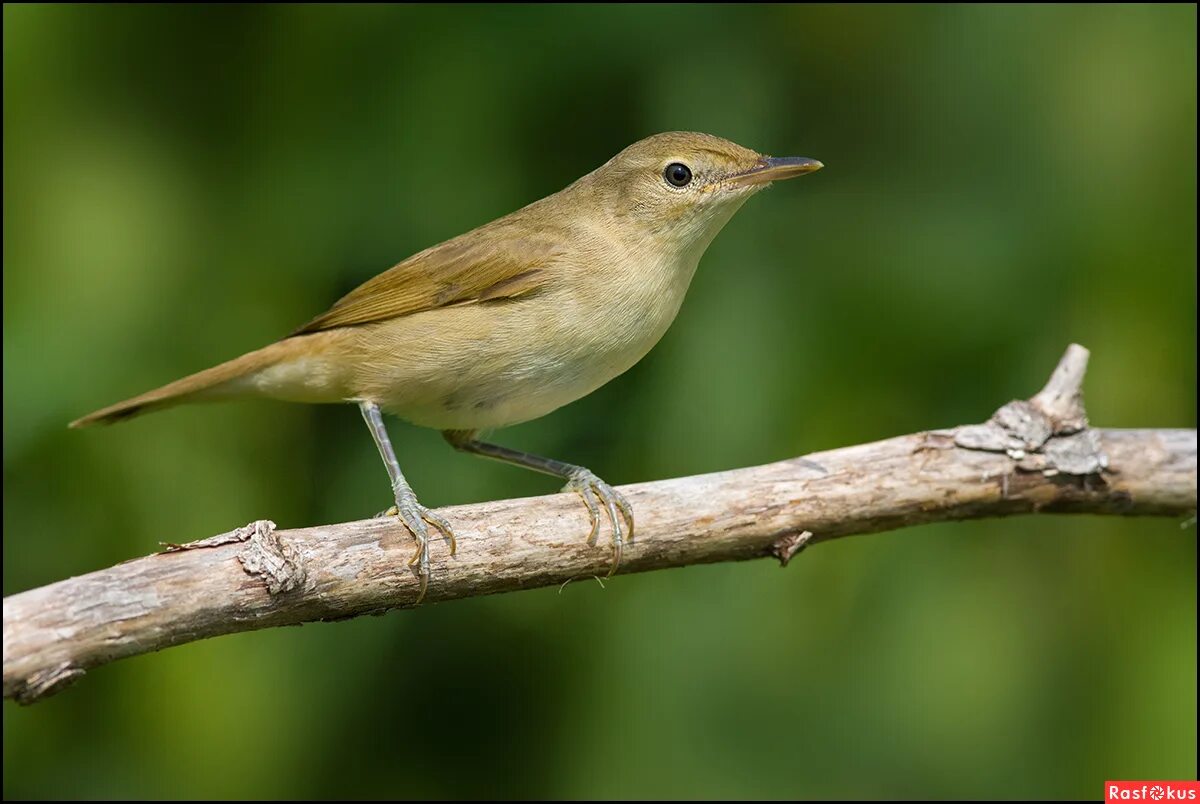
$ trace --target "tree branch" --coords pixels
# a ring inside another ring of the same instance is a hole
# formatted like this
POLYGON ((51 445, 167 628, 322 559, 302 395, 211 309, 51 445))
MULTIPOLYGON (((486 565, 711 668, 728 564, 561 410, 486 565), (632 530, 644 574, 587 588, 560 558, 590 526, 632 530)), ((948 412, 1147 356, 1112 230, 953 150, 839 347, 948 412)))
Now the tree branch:
MULTIPOLYGON (((1044 512, 1181 516, 1196 510, 1196 430, 1095 430, 1088 427, 1080 393, 1088 352, 1072 345, 1044 390, 1028 401, 1009 402, 986 423, 915 434, 744 469, 622 487, 638 514, 635 541, 626 547, 621 573, 773 555, 785 564, 803 547, 842 536, 883 531, 921 523, 1044 512)), ((398 521, 376 519, 286 531, 262 520, 232 532, 5 598, 3 636, 4 696, 27 704, 57 692, 92 668, 120 658, 222 634, 317 620, 342 619, 412 604, 418 581, 408 563, 415 546, 398 521)), ((576 495, 559 495, 443 508, 459 533, 458 554, 451 558, 445 545, 435 551, 427 600, 438 601, 544 586, 606 572, 612 555, 602 531, 600 546, 587 546, 588 514, 576 495)))

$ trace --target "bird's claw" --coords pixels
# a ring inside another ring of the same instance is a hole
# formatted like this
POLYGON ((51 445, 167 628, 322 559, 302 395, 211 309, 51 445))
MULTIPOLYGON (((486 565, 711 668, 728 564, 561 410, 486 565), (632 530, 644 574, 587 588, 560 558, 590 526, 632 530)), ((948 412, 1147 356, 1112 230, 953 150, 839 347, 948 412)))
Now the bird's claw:
POLYGON ((598 532, 601 516, 601 505, 606 510, 613 532, 613 562, 606 577, 611 577, 619 567, 625 542, 633 540, 634 524, 632 508, 623 495, 589 470, 580 468, 573 472, 563 491, 574 491, 580 494, 588 510, 591 521, 591 528, 588 538, 588 543, 593 545, 598 532), (628 536, 623 532, 622 521, 627 528, 628 536))
POLYGON ((411 492, 399 491, 394 505, 376 517, 398 516, 412 534, 418 545, 416 553, 409 562, 409 566, 416 566, 420 585, 418 595, 414 605, 419 605, 424 598, 427 590, 430 572, 429 547, 429 525, 433 526, 449 540, 451 556, 455 555, 457 545, 452 526, 445 518, 420 504, 411 492))

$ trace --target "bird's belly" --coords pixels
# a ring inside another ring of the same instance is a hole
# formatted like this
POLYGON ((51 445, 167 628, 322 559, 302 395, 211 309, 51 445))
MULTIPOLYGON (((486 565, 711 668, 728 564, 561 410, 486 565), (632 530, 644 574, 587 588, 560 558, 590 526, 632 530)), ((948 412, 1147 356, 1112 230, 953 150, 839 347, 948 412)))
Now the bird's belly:
POLYGON ((597 389, 635 364, 661 338, 679 305, 656 309, 601 308, 585 312, 586 302, 548 296, 536 299, 518 299, 482 305, 466 305, 409 316, 363 329, 359 347, 365 352, 357 392, 360 397, 376 401, 384 410, 419 425, 440 429, 488 429, 536 419, 597 389))
POLYGON ((460 382, 428 388, 428 392, 413 393, 411 387, 400 391, 383 404, 384 409, 416 424, 441 429, 475 430, 507 426, 540 417, 589 393, 615 376, 587 370, 591 367, 572 367, 564 365, 537 367, 515 365, 506 367, 489 365, 476 372, 468 372, 460 382))

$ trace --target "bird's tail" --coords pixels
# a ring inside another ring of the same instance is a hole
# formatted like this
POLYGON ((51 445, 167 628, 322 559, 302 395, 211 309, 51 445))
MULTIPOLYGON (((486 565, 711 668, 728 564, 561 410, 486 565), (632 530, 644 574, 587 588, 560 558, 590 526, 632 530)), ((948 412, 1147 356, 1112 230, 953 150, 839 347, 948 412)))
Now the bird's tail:
POLYGON ((289 338, 165 385, 161 387, 93 412, 70 423, 69 428, 78 428, 101 424, 111 424, 148 412, 187 402, 208 398, 242 395, 257 395, 254 382, 247 382, 264 370, 298 356, 302 351, 302 338, 289 338))

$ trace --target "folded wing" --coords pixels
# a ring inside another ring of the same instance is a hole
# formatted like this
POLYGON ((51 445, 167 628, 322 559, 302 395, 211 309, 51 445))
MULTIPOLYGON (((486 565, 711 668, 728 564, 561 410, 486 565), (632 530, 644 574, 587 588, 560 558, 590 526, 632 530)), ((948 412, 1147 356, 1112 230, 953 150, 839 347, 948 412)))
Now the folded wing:
POLYGON ((360 325, 452 305, 514 298, 534 292, 549 278, 548 268, 557 251, 548 240, 531 237, 478 236, 485 233, 476 231, 473 237, 459 237, 418 253, 357 287, 337 302, 326 312, 291 334, 298 335, 340 327, 360 325))

